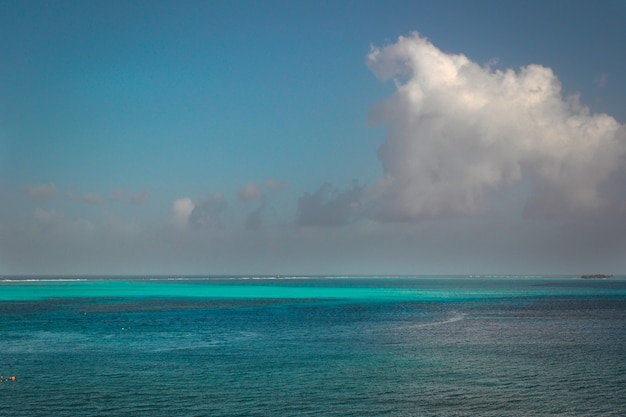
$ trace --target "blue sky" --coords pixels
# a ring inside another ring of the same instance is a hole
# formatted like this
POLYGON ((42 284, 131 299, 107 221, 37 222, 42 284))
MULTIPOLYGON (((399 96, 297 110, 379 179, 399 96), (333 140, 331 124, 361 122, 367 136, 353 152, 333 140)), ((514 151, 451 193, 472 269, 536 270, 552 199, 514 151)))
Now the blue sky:
POLYGON ((419 274, 442 273, 626 273, 626 84, 625 80, 626 3, 622 1, 521 1, 167 2, 8 1, 0 4, 0 195, 0 274, 419 274))

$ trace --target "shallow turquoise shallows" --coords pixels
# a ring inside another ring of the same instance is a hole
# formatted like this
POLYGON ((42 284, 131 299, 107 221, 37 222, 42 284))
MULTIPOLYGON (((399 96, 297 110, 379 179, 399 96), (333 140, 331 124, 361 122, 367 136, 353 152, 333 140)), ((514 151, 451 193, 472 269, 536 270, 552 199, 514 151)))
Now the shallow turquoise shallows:
POLYGON ((626 404, 626 279, 586 280, 575 277, 294 277, 277 279, 266 277, 201 277, 51 278, 0 277, 0 415, 23 416, 473 416, 623 416, 626 404))

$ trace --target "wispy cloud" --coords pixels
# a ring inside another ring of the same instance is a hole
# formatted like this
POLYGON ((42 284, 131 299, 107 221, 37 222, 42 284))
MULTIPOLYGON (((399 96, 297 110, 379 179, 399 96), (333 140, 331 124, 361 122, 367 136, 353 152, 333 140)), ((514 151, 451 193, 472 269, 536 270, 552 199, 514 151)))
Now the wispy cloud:
POLYGON ((126 194, 126 192, 120 189, 117 189, 110 194, 109 200, 114 202, 121 201, 125 198, 126 194))
POLYGON ((492 192, 527 178, 533 188, 526 213, 557 216, 588 212, 603 208, 609 203, 599 191, 601 185, 618 169, 626 150, 625 129, 613 118, 605 114, 593 114, 574 97, 562 98, 560 81, 550 69, 539 65, 530 65, 515 71, 510 69, 503 71, 480 66, 463 55, 445 53, 416 33, 382 49, 373 48, 368 57, 368 66, 381 80, 394 80, 397 92, 372 110, 371 118, 388 127, 388 137, 377 153, 386 174, 376 191, 381 203, 379 217, 388 220, 417 220, 425 218, 479 213, 489 206, 492 192))
POLYGON ((265 181, 265 185, 270 192, 274 193, 279 192, 283 190, 289 186, 287 185, 289 185, 287 181, 283 181, 277 182, 277 181, 273 179, 268 179, 270 180, 265 181))
POLYGON ((147 190, 140 192, 130 194, 125 191, 121 189, 116 189, 118 190, 113 191, 109 197, 109 201, 114 202, 121 202, 133 204, 143 204, 148 200, 150 196, 150 192, 147 190))
POLYGON ((46 210, 39 208, 37 208, 34 213, 34 217, 35 223, 39 229, 43 231, 47 231, 60 222, 61 216, 54 210, 46 210))
POLYGON ((137 193, 135 193, 130 196, 130 200, 129 200, 131 204, 142 204, 146 202, 149 199, 150 195, 149 191, 145 190, 144 191, 137 193))
POLYGON ((30 198, 35 199, 51 199, 56 198, 58 193, 56 187, 54 183, 51 182, 46 184, 29 186, 24 186, 22 189, 30 198))
POLYGON ((599 75, 594 79, 594 83, 598 89, 604 89, 608 84, 609 78, 607 74, 603 73, 599 75))
POLYGON ((86 193, 82 195, 81 199, 82 201, 87 203, 96 205, 100 205, 104 204, 104 198, 98 194, 96 193, 86 193))

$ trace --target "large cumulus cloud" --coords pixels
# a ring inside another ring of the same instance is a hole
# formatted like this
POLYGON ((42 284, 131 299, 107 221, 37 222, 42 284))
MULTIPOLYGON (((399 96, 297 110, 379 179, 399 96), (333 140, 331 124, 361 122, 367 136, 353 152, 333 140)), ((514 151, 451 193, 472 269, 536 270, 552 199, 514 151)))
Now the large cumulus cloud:
POLYGON ((499 70, 477 64, 463 55, 445 53, 415 33, 381 49, 374 47, 368 57, 368 66, 380 80, 393 80, 397 89, 391 97, 374 108, 371 115, 376 122, 388 126, 388 135, 378 154, 386 174, 375 189, 379 199, 378 215, 385 220, 408 220, 479 213, 487 208, 494 191, 526 179, 531 186, 531 193, 526 207, 527 213, 551 216, 563 216, 605 209, 612 203, 609 197, 598 190, 623 164, 626 142, 626 129, 613 118, 604 114, 593 114, 574 97, 562 97, 560 82, 551 69, 538 65, 529 65, 518 70, 499 70))

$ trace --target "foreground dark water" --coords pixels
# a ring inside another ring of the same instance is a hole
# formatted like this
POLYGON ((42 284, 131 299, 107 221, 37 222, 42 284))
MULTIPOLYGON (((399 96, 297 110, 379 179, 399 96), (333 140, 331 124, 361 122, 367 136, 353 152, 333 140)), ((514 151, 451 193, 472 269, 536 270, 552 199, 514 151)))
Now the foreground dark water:
POLYGON ((23 416, 284 416, 288 415, 363 416, 624 416, 626 404, 626 279, 582 280, 575 278, 361 278, 278 280, 261 279, 121 280, 75 281, 0 281, 0 376, 16 375, 16 381, 0 383, 0 415, 23 416))

